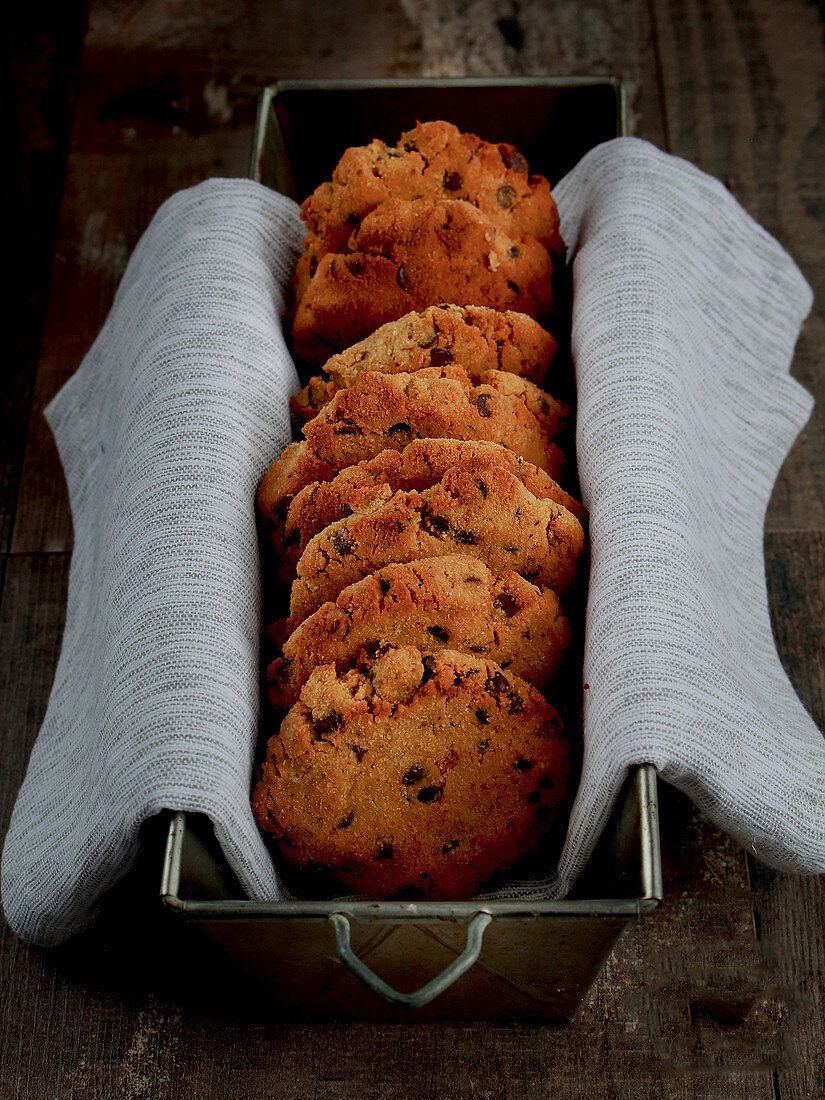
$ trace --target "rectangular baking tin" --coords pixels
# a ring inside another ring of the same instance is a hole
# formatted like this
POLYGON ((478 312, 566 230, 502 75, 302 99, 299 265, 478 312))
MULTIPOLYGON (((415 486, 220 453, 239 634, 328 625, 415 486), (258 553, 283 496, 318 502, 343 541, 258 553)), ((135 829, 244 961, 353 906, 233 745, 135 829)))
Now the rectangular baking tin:
MULTIPOLYGON (((540 1021, 571 1018, 623 928, 660 904, 662 894, 655 768, 647 764, 632 771, 597 849, 571 895, 561 901, 376 902, 365 900, 254 902, 245 899, 214 838, 208 820, 178 813, 170 825, 161 888, 162 900, 185 921, 199 925, 249 979, 294 1013, 379 1019, 470 1019, 540 1021), (400 1005, 389 1000, 422 988, 421 1003, 400 1005)), ((260 98, 250 176, 291 196, 302 198, 330 175, 345 146, 367 143, 376 136, 392 142, 418 119, 446 118, 488 140, 511 142, 527 155, 532 170, 557 181, 591 146, 626 132, 625 91, 616 79, 540 79, 281 82, 265 89, 260 98)))

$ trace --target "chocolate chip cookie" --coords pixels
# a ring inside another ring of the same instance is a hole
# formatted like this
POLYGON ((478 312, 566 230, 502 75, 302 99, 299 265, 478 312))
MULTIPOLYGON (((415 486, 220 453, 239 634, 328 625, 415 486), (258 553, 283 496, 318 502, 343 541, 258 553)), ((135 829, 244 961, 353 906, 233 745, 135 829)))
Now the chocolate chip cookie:
MULTIPOLYGON (((273 707, 286 711, 297 702, 302 688, 315 666, 332 663, 340 670, 352 664, 362 648, 375 654, 384 643, 413 645, 426 654, 447 648, 473 655, 483 655, 543 691, 551 683, 570 642, 570 629, 555 592, 537 588, 510 569, 497 577, 479 560, 461 553, 388 566, 344 589, 334 602, 326 603, 298 627, 283 644, 282 655, 271 662, 267 670, 268 698, 273 707)), ((273 637, 285 633, 285 628, 274 628, 273 637)))
POLYGON ((578 561, 584 548, 584 534, 578 520, 559 503, 534 497, 507 469, 489 469, 481 479, 466 470, 450 470, 439 484, 423 491, 397 492, 385 503, 331 524, 309 542, 297 565, 297 577, 291 590, 290 615, 296 626, 326 602, 334 600, 345 587, 391 563, 462 553, 482 560, 495 574, 511 569, 539 585, 563 594, 575 581, 578 561))
POLYGON ((267 758, 251 799, 258 824, 277 839, 285 859, 300 867, 322 864, 352 888, 374 897, 459 898, 472 896, 483 883, 538 847, 566 803, 571 777, 570 753, 559 714, 531 685, 486 659, 446 650, 430 656, 412 646, 385 646, 360 658, 358 667, 338 674, 333 663, 316 668, 275 736, 269 741, 267 758))
POLYGON ((565 464, 561 449, 548 439, 548 429, 564 430, 568 422, 568 409, 523 379, 500 371, 485 372, 485 383, 475 386, 462 369, 450 363, 443 367, 432 367, 409 374, 363 373, 352 387, 339 391, 331 402, 303 428, 306 441, 290 445, 266 473, 259 488, 258 499, 261 511, 281 523, 286 501, 312 482, 331 480, 341 469, 376 456, 386 449, 402 450, 415 438, 446 438, 464 440, 485 440, 501 444, 557 479, 565 464), (546 416, 539 407, 540 401, 548 401, 546 416))
POLYGON ((347 252, 328 252, 320 259, 298 304, 293 321, 293 340, 296 354, 310 364, 323 364, 333 355, 368 336, 384 324, 436 304, 481 305, 500 310, 513 310, 541 320, 551 317, 553 263, 547 250, 534 237, 509 235, 474 206, 464 201, 405 200, 392 198, 369 213, 350 235, 347 252))
POLYGON ((410 313, 381 327, 369 337, 328 360, 324 368, 329 378, 315 377, 290 404, 300 419, 309 420, 341 389, 353 385, 362 372, 409 373, 431 366, 442 366, 453 361, 462 367, 474 382, 487 370, 500 370, 524 377, 537 384, 542 384, 555 359, 556 340, 530 317, 510 311, 498 311, 480 306, 442 306, 431 307, 420 313, 410 313))
POLYGON ((535 237, 549 249, 560 252, 559 219, 548 181, 544 177, 530 174, 527 160, 513 145, 488 143, 444 121, 418 122, 413 129, 403 134, 395 148, 376 140, 367 146, 348 148, 334 170, 331 181, 323 184, 302 204, 301 213, 311 236, 322 242, 326 251, 340 251, 357 224, 374 208, 392 197, 411 200, 418 197, 456 199, 470 202, 509 233, 535 237))
POLYGON ((399 490, 422 490, 434 486, 450 469, 466 469, 482 480, 487 469, 502 468, 508 470, 535 496, 562 504, 582 521, 586 518, 586 509, 544 472, 501 445, 495 443, 446 439, 413 440, 402 452, 387 450, 372 459, 344 469, 331 482, 315 482, 302 489, 278 515, 272 510, 270 498, 264 493, 258 495, 263 530, 274 550, 272 560, 279 579, 291 584, 297 562, 311 538, 331 523, 383 501, 399 490))

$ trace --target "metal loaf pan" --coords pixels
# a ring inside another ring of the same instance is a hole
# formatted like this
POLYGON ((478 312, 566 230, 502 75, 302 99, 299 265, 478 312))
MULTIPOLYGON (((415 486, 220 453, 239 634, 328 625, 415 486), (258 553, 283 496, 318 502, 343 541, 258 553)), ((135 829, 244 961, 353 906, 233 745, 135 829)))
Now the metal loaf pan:
MULTIPOLYGON (((539 1021, 571 1018, 624 926, 658 906, 662 896, 655 768, 647 764, 632 771, 597 850, 571 896, 560 901, 378 902, 348 899, 260 903, 246 900, 205 819, 177 813, 169 829, 161 890, 163 901, 183 919, 201 927, 237 965, 239 976, 265 988, 279 1004, 312 1017, 341 1016, 378 1019, 467 1019, 539 1021)), ((544 79, 279 82, 261 94, 250 173, 254 179, 301 200, 330 175, 345 146, 365 144, 375 137, 393 142, 418 119, 445 118, 488 140, 513 142, 527 157, 533 170, 557 181, 592 146, 626 132, 623 86, 613 79, 544 79)))

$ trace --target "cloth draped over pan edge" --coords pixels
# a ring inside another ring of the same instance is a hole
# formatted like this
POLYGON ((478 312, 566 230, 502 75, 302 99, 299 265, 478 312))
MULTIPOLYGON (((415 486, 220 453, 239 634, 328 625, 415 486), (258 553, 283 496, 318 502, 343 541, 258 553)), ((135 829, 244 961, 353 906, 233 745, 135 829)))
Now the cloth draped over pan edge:
MULTIPOLYGON (((616 139, 590 152, 555 188, 574 276, 573 346, 579 399, 577 447, 583 496, 590 510, 593 556, 585 650, 585 740, 582 778, 560 864, 539 881, 514 881, 497 896, 561 897, 589 857, 630 765, 650 761, 724 829, 770 865, 789 871, 825 872, 825 741, 800 703, 780 663, 771 634, 762 546, 765 513, 781 463, 810 414, 812 399, 787 373, 812 293, 791 259, 715 179, 637 139, 616 139)), ((11 926, 27 940, 55 945, 88 925, 100 897, 130 867, 142 821, 165 809, 206 813, 238 878, 253 899, 287 898, 250 813, 248 797, 258 718, 259 575, 253 506, 256 481, 289 440, 288 398, 298 387, 281 328, 285 290, 304 234, 295 203, 248 181, 212 180, 173 196, 161 207, 131 258, 108 319, 85 361, 47 409, 67 477, 75 532, 65 632, 52 694, 6 838, 2 867, 2 901, 11 926)))

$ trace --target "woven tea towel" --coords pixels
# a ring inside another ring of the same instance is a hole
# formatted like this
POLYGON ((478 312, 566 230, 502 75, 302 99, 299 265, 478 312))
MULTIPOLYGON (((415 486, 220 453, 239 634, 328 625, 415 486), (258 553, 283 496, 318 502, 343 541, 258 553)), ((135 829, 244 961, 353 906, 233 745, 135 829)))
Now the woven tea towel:
MULTIPOLYGON (((14 930, 41 943, 57 943, 88 923, 98 898, 130 865, 140 822, 164 808, 206 812, 233 867, 252 898, 286 897, 251 817, 248 800, 257 718, 259 584, 253 509, 256 480, 288 440, 287 400, 297 383, 279 328, 283 294, 302 234, 295 204, 246 181, 213 181, 175 196, 161 208, 130 262, 110 317, 83 365, 47 410, 67 472, 75 530, 67 622, 53 693, 6 839, 2 870, 3 903, 14 930)), ((714 180, 634 139, 620 139, 591 152, 556 189, 575 275, 574 349, 579 383, 579 457, 585 498, 592 512, 593 564, 586 644, 586 721, 583 777, 559 871, 516 888, 530 897, 563 894, 591 850, 629 765, 649 760, 732 834, 777 867, 825 870, 825 742, 799 704, 778 662, 770 633, 761 549, 764 513, 779 466, 810 411, 810 397, 786 374, 798 328, 810 305, 810 292, 791 261, 714 180)))

